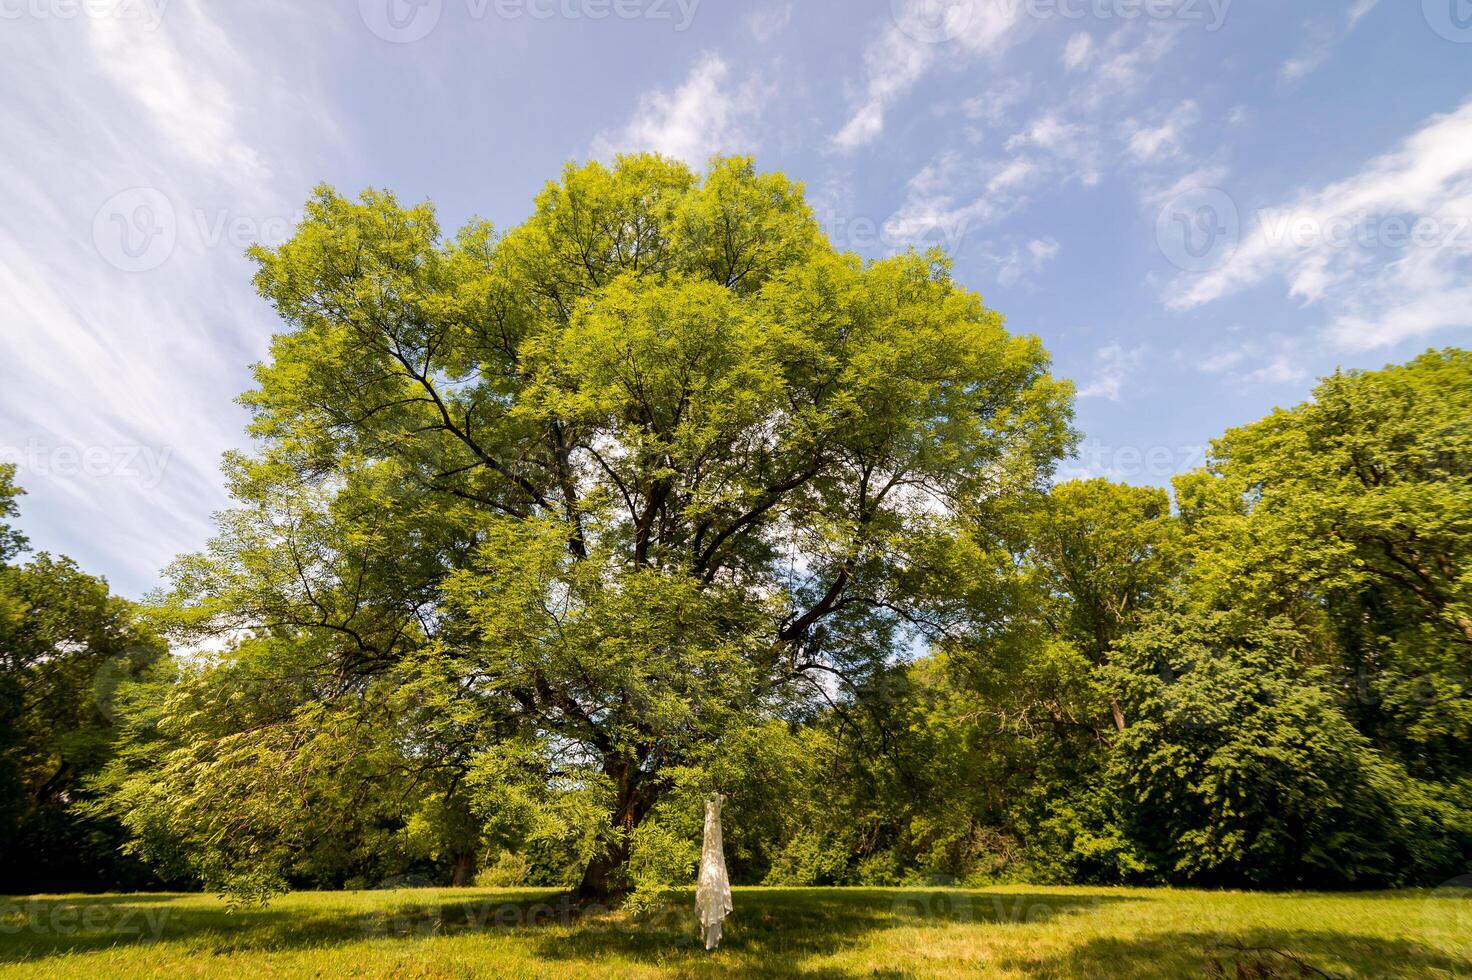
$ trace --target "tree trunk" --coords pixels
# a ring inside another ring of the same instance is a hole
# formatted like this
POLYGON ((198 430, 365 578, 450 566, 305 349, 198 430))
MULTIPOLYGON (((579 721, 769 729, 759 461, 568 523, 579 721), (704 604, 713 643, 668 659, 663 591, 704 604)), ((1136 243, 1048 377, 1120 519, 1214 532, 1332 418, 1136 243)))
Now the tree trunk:
POLYGON ((1118 733, 1123 733, 1126 728, 1126 721, 1121 707, 1117 699, 1111 695, 1109 701, 1111 711, 1116 729, 1118 733))
POLYGON ((630 888, 627 878, 627 864, 629 856, 629 845, 621 836, 607 853, 596 858, 586 868, 574 895, 581 902, 595 902, 604 903, 615 902, 627 894, 630 888))
POLYGON ((1472 620, 1465 615, 1459 613, 1455 615, 1455 621, 1460 629, 1465 642, 1472 645, 1472 620))
POLYGON ((589 863, 575 892, 575 897, 582 902, 613 903, 626 896, 632 887, 627 870, 631 849, 632 834, 650 807, 644 785, 639 781, 639 766, 629 763, 621 763, 604 768, 619 790, 612 822, 613 838, 607 851, 589 863))
POLYGON ((454 859, 451 887, 466 887, 473 884, 477 861, 477 854, 474 850, 458 853, 454 859))

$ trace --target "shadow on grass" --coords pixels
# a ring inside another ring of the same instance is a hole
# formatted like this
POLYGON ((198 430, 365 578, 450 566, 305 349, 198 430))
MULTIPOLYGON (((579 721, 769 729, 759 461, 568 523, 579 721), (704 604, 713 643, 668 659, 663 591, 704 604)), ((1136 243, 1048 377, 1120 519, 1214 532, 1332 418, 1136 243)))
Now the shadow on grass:
POLYGON ((209 896, 172 894, 25 896, 0 899, 0 965, 62 954, 167 942, 179 943, 204 955, 223 955, 240 951, 318 948, 376 939, 411 939, 475 929, 530 927, 558 921, 558 898, 554 892, 516 892, 496 893, 442 890, 404 891, 373 893, 297 893, 263 908, 230 909, 224 901, 209 896))
POLYGON ((1060 955, 1021 956, 999 960, 997 965, 1029 975, 1093 977, 1171 978, 1190 977, 1250 977, 1254 978, 1456 976, 1472 976, 1472 961, 1408 941, 1320 930, 1290 929, 1235 930, 1230 937, 1198 932, 1159 933, 1125 939, 1108 937, 1092 939, 1060 955))
MULTIPOLYGON (((230 912, 223 903, 198 895, 40 896, 0 899, 0 963, 32 960, 61 954, 165 942, 181 944, 202 955, 328 947, 369 940, 405 940, 482 931, 515 932, 525 939, 531 952, 550 960, 612 957, 652 963, 704 952, 698 945, 692 893, 677 893, 659 907, 637 916, 595 907, 579 908, 565 896, 551 891, 486 892, 430 889, 380 893, 370 898, 339 893, 299 894, 264 907, 230 912)), ((1041 922, 1124 898, 937 890, 831 889, 737 890, 738 915, 729 920, 723 948, 750 966, 750 959, 805 957, 835 952, 866 934, 896 927, 939 922, 994 924, 1041 922)))
MULTIPOLYGON (((895 928, 942 924, 964 924, 1000 928, 1046 923, 1059 917, 1084 913, 1108 904, 1137 901, 1124 896, 1047 894, 929 889, 795 889, 767 888, 755 891, 738 890, 734 898, 739 912, 726 922, 718 959, 709 958, 699 944, 692 893, 631 921, 618 917, 586 918, 572 934, 536 936, 536 954, 545 959, 613 959, 678 966, 682 974, 691 971, 704 975, 790 975, 802 960, 834 954, 872 934, 895 928)), ((906 975, 874 969, 872 976, 906 975)), ((823 972, 805 968, 804 976, 824 976, 823 972)))
MULTIPOLYGON (((719 952, 712 956, 699 947, 692 892, 674 893, 668 902, 640 916, 577 906, 555 891, 413 890, 373 893, 297 893, 262 909, 229 912, 223 902, 198 895, 58 896, 0 899, 0 964, 113 948, 143 947, 163 941, 199 956, 341 947, 364 941, 406 945, 427 937, 493 933, 515 937, 527 954, 572 970, 571 960, 664 967, 682 975, 838 975, 813 961, 869 943, 887 930, 952 924, 977 926, 976 947, 991 946, 989 966, 1029 975, 1097 977, 1317 976, 1299 969, 1304 963, 1331 976, 1472 975, 1472 962, 1416 943, 1332 930, 1329 923, 1284 929, 1232 929, 1222 934, 1180 931, 1123 937, 1083 931, 1069 948, 1035 940, 1045 934, 1035 928, 1108 908, 1151 901, 1146 895, 1004 891, 739 888, 719 952)), ((900 975, 899 949, 889 949, 868 970, 874 976, 900 975)))

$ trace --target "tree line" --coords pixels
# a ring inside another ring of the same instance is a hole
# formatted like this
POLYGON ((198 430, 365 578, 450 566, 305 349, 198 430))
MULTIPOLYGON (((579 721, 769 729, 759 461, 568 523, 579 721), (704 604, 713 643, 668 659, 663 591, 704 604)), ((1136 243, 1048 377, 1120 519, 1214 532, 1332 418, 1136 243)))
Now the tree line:
POLYGON ((866 262, 831 246, 794 183, 733 157, 701 173, 653 155, 568 167, 522 224, 503 233, 478 220, 446 237, 430 208, 372 190, 353 200, 321 187, 289 242, 252 251, 258 289, 286 324, 244 397, 256 449, 224 460, 234 501, 205 550, 176 560, 161 591, 133 607, 63 559, 31 558, 13 530, 0 535, 0 807, 9 891, 183 883, 257 901, 289 887, 363 887, 406 879, 558 885, 587 898, 650 894, 688 880, 698 856, 702 797, 722 791, 733 881, 805 884, 1040 881, 1320 888, 1434 884, 1468 869, 1472 834, 1472 354, 1433 350, 1405 365, 1325 377, 1308 401, 1218 438, 1204 466, 1165 489, 1053 477, 1076 444, 1070 384, 1054 377, 1038 339, 1012 333, 935 251, 866 262))

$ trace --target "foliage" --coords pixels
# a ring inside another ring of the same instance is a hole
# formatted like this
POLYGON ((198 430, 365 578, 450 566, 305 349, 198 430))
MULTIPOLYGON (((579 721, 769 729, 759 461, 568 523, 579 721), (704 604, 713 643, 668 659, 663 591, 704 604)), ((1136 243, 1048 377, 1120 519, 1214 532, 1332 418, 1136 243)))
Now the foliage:
POLYGON ((254 252, 259 290, 287 323, 246 397, 261 452, 228 461, 237 501, 207 553, 179 560, 162 607, 179 638, 227 640, 229 656, 164 704, 156 756, 135 769, 135 786, 162 767, 153 814, 185 795, 189 814, 165 819, 208 882, 233 891, 264 895, 320 861, 317 825, 367 834, 355 820, 413 824, 406 811, 442 796, 473 814, 484 832, 462 846, 482 854, 495 838, 583 866, 582 892, 602 896, 681 870, 679 860, 651 857, 671 804, 687 788, 742 780, 731 746, 748 730, 805 716, 824 703, 830 681, 855 686, 931 636, 974 618, 962 565, 970 520, 1040 486, 1070 442, 1068 385, 1052 380, 1039 342, 1007 333, 999 316, 953 282, 944 256, 907 254, 869 264, 829 246, 795 184, 740 159, 716 160, 705 175, 652 155, 569 168, 538 197, 532 218, 503 235, 478 221, 445 240, 428 204, 406 207, 374 190, 353 201, 321 188, 290 242, 254 252), (401 792, 367 791, 408 757, 444 760, 437 776, 415 773, 401 792), (432 678, 436 694, 411 706, 380 707, 377 691, 432 678), (258 703, 243 712, 230 702, 243 683, 258 703))
POLYGON ((168 651, 161 639, 145 625, 134 605, 111 594, 105 581, 86 574, 67 558, 40 553, 24 563, 12 563, 25 551, 26 539, 4 521, 17 513, 13 467, 0 467, 0 862, 11 890, 138 886, 156 881, 148 869, 120 854, 127 835, 116 822, 86 811, 93 798, 85 783, 111 760, 120 706, 130 684, 164 661, 168 651))
POLYGON ((823 806, 793 838, 794 868, 822 868, 827 881, 855 881, 879 867, 886 882, 911 876, 1109 882, 1149 881, 1279 887, 1437 883, 1462 872, 1472 858, 1472 768, 1464 748, 1469 731, 1468 646, 1461 621, 1472 558, 1471 356, 1445 350, 1378 372, 1343 373, 1324 380, 1312 401, 1232 432, 1215 444, 1207 467, 1176 480, 1177 514, 1163 491, 1092 480, 1058 485, 1044 498, 1018 498, 1000 521, 977 529, 971 578, 990 614, 977 627, 951 635, 929 658, 901 670, 882 695, 855 696, 842 719, 877 719, 846 744, 823 806), (827 829, 849 823, 860 828, 852 840, 827 829))
POLYGON ((1110 762, 1130 836, 1147 848, 1157 867, 1188 880, 1216 883, 1340 886, 1350 883, 1395 882, 1408 870, 1395 833, 1396 774, 1340 711, 1325 670, 1301 667, 1304 638, 1288 621, 1246 622, 1236 613, 1162 613, 1122 642, 1113 674, 1132 721, 1110 762))

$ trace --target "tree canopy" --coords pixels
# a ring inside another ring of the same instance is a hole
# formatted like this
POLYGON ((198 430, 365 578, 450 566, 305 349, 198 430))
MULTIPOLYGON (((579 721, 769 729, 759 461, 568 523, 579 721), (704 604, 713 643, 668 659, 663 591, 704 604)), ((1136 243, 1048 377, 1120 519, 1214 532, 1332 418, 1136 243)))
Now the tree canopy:
MULTIPOLYGON (((870 263, 832 249, 795 185, 742 159, 717 160, 703 176, 656 156, 569 168, 538 197, 532 217, 502 235, 480 221, 445 239, 430 208, 371 191, 353 201, 321 188, 290 242, 254 252, 257 286, 287 324, 245 398, 261 451, 228 460, 237 501, 207 553, 178 562, 170 603, 184 636, 235 637, 228 670, 254 674, 262 657, 316 680, 271 691, 224 719, 213 701, 239 689, 204 676, 186 689, 204 699, 162 763, 190 796, 194 833, 278 842, 298 813, 287 791, 270 807, 256 770, 267 764, 311 780, 350 772, 321 718, 377 710, 378 685, 416 686, 412 703, 385 709, 403 724, 397 766, 422 757, 440 774, 409 789, 519 840, 547 832, 587 860, 584 893, 623 891, 644 821, 682 780, 719 784, 724 748, 773 719, 794 718, 970 617, 968 561, 974 527, 1016 496, 1039 491, 1071 441, 1069 385, 1052 379, 1039 341, 1007 333, 1000 316, 952 280, 944 256, 909 254, 870 263), (247 722, 250 743, 230 748, 247 722)), ((239 849, 278 856, 275 864, 215 854, 202 869, 223 883, 239 875, 268 889, 289 863, 280 846, 239 849)))

